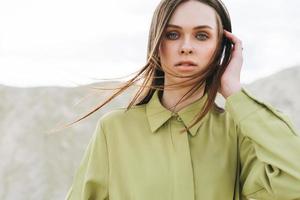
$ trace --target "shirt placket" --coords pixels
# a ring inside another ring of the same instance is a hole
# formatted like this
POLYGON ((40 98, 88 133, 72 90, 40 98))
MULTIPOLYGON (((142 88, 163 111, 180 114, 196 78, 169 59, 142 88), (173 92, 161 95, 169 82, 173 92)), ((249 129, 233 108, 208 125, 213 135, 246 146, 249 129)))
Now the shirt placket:
POLYGON ((173 149, 173 154, 172 158, 173 164, 173 182, 174 186, 173 193, 174 200, 183 200, 181 199, 190 200, 195 200, 194 191, 194 180, 192 163, 190 151, 189 140, 189 136, 187 132, 179 133, 185 126, 180 116, 176 112, 172 117, 169 124, 170 125, 169 129, 171 137, 173 149))

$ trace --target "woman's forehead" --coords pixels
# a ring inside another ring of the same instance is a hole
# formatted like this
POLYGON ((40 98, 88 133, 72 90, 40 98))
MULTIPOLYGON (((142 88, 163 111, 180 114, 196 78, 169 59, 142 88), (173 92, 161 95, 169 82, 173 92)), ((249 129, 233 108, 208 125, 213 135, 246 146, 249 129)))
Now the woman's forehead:
POLYGON ((168 24, 171 24, 179 26, 184 28, 191 29, 192 29, 197 26, 202 26, 206 25, 215 29, 217 28, 216 17, 216 13, 214 9, 208 5, 205 4, 198 1, 188 1, 179 5, 174 12, 171 17, 168 24))

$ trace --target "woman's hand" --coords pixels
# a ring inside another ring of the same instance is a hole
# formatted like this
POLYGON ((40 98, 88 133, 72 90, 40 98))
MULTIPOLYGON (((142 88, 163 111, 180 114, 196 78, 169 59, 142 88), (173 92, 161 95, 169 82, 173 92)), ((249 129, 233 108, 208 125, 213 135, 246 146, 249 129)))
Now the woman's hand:
POLYGON ((221 94, 225 99, 234 93, 239 91, 240 89, 241 91, 240 75, 241 69, 243 62, 242 50, 243 50, 242 46, 242 42, 233 34, 225 30, 224 29, 224 33, 227 38, 232 41, 234 45, 230 60, 228 65, 226 69, 221 78, 221 87, 218 89, 221 94))

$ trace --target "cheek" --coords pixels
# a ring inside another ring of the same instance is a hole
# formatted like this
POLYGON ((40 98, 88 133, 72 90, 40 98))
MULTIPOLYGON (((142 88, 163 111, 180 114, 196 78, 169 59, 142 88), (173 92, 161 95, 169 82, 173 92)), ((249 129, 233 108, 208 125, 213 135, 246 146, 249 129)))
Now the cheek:
POLYGON ((176 51, 176 47, 172 44, 166 42, 162 42, 160 46, 159 47, 159 51, 161 66, 163 70, 167 70, 165 69, 168 68, 173 65, 174 60, 176 60, 176 54, 173 52, 176 51))
POLYGON ((160 55, 166 58, 172 56, 170 55, 174 55, 174 53, 176 50, 176 46, 173 44, 166 42, 162 42, 160 46, 159 51, 160 55))
POLYGON ((216 46, 214 45, 205 45, 207 46, 203 46, 199 47, 199 56, 205 58, 210 58, 213 54, 216 48, 216 46))

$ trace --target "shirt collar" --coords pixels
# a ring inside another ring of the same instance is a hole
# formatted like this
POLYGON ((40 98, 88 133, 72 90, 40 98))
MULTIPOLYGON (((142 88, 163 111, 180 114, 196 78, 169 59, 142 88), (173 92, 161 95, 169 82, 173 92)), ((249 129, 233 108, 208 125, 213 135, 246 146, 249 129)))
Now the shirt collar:
MULTIPOLYGON (((149 102, 146 105, 146 113, 150 126, 152 133, 156 133, 159 128, 174 115, 174 113, 163 106, 160 101, 158 94, 158 90, 155 90, 155 91, 149 102)), ((194 118, 201 110, 202 109, 207 98, 207 93, 205 93, 205 95, 201 98, 188 105, 180 110, 177 114, 182 120, 185 125, 189 126, 194 118)), ((189 132, 192 136, 196 135, 198 129, 202 123, 206 120, 209 113, 205 115, 205 117, 192 127, 189 132)))

